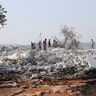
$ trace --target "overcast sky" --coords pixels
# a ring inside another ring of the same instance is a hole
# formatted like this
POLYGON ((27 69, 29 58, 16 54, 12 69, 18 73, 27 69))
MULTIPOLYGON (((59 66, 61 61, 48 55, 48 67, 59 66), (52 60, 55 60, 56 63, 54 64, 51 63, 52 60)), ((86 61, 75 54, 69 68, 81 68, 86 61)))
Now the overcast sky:
POLYGON ((40 32, 41 33, 42 39, 47 38, 52 38, 55 36, 59 37, 61 36, 60 34, 61 28, 65 25, 74 27, 76 32, 82 36, 83 37, 79 40, 82 42, 90 42, 91 37, 92 38, 96 41, 96 0, 0 0, 1 2, 1 3, 7 12, 7 20, 8 18, 7 24, 4 28, 0 30, 0 44, 12 43, 21 44, 30 44, 31 41, 36 42, 38 42, 39 36, 40 32))

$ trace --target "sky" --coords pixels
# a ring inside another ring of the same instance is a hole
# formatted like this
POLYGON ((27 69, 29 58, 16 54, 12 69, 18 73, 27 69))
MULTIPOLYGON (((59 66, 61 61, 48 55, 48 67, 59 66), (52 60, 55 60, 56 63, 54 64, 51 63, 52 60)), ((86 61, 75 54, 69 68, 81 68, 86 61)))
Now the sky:
POLYGON ((62 37, 62 35, 60 34, 62 26, 66 25, 69 27, 73 27, 75 28, 74 32, 75 31, 77 35, 81 35, 80 42, 90 42, 90 39, 93 38, 95 42, 96 40, 96 0, 0 0, 1 3, 7 12, 6 17, 8 19, 7 24, 5 27, 0 30, 0 44, 8 44, 12 43, 15 44, 19 44, 23 45, 30 44, 31 41, 37 43, 40 38, 40 33, 43 41, 44 38, 50 39, 48 38, 53 39, 55 36, 59 38, 60 37, 62 37))

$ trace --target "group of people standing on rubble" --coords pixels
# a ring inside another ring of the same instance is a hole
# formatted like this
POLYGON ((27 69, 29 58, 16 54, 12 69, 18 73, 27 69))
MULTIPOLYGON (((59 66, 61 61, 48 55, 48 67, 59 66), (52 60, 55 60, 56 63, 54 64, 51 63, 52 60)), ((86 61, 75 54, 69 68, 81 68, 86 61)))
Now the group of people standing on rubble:
MULTIPOLYGON (((42 43, 41 39, 38 43, 39 44, 34 44, 36 43, 31 42, 31 49, 35 49, 38 48, 38 50, 43 50, 41 49, 45 50, 49 47, 51 47, 52 46, 50 38, 47 43, 47 39, 45 38, 42 43), (36 47, 36 45, 37 45, 37 46, 36 47)), ((91 48, 94 49, 95 43, 95 42, 92 38, 91 40, 91 48)), ((53 43, 53 47, 57 47, 58 45, 56 40, 54 38, 53 43)))
MULTIPOLYGON (((35 49, 38 48, 38 50, 43 50, 41 49, 45 50, 49 47, 51 47, 52 46, 50 38, 47 43, 47 41, 46 37, 43 41, 43 42, 40 40, 37 45, 37 46, 36 48, 36 44, 31 42, 31 49, 35 49)), ((53 43, 54 48, 57 42, 54 38, 53 43)))

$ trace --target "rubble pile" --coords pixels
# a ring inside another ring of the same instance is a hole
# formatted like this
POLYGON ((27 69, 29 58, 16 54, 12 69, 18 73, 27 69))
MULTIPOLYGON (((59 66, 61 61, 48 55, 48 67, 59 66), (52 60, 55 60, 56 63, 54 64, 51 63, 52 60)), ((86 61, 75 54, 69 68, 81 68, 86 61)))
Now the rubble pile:
POLYGON ((3 95, 1 96, 23 96, 23 95, 30 96, 36 96, 37 92, 39 95, 37 96, 42 96, 44 95, 41 94, 46 94, 43 96, 45 96, 48 94, 52 94, 50 96, 58 94, 57 96, 61 96, 62 94, 66 96, 70 96, 68 95, 75 96, 88 96, 88 94, 94 93, 96 82, 95 77, 96 79, 96 69, 95 65, 96 57, 96 50, 67 50, 63 48, 57 48, 51 47, 46 50, 47 51, 41 50, 37 51, 39 50, 35 49, 31 50, 30 48, 13 45, 4 45, 0 46, 0 90, 0 94, 2 93, 3 95), (92 91, 88 93, 88 87, 93 87, 90 85, 94 83, 95 84, 94 86, 94 90, 90 90, 92 91), (71 83, 73 82, 77 83, 75 82, 78 81, 78 83, 82 84, 84 84, 79 86, 75 86, 71 83), (10 95, 6 95, 2 92, 3 90, 4 87, 6 91, 6 94, 8 94, 10 95), (38 90, 36 89, 41 90, 43 91, 35 91, 33 90, 38 90), (30 94, 29 93, 34 95, 27 95, 25 94, 30 94), (55 86, 59 85, 59 87, 58 88, 55 86), (82 92, 85 90, 87 93, 82 92), (6 90, 10 90, 12 92, 10 92, 6 90), (82 82, 79 80, 84 80, 82 81, 82 82), (85 81, 86 79, 86 83, 84 83, 85 81), (22 94, 21 95, 17 95, 20 94, 22 94), (90 80, 91 78, 91 82, 90 80))
POLYGON ((95 51, 94 54, 92 50, 79 50, 75 51, 71 50, 67 50, 63 48, 50 48, 46 51, 40 50, 42 51, 32 50, 31 50, 27 48, 22 48, 17 46, 11 45, 9 46, 1 46, 0 49, 0 74, 1 78, 3 74, 3 76, 7 76, 4 74, 13 74, 20 77, 20 78, 25 79, 40 78, 38 77, 47 78, 63 78, 65 77, 70 78, 70 77, 86 75, 86 76, 88 75, 83 73, 88 73, 87 71, 92 67, 88 61, 87 58, 87 56, 94 56, 95 59, 96 53, 95 51))

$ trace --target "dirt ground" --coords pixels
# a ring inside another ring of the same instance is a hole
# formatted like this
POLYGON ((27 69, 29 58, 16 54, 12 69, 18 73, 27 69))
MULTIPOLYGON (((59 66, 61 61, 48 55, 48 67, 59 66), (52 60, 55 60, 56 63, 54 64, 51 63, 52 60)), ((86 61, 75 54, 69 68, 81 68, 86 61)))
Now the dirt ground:
POLYGON ((61 78, 63 79, 46 79, 34 80, 18 81, 19 82, 15 81, 0 81, 0 96, 96 96, 96 79, 86 79, 88 80, 80 79, 67 79, 61 78))

